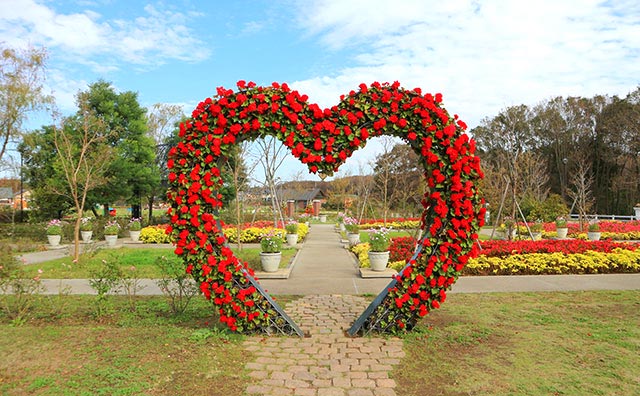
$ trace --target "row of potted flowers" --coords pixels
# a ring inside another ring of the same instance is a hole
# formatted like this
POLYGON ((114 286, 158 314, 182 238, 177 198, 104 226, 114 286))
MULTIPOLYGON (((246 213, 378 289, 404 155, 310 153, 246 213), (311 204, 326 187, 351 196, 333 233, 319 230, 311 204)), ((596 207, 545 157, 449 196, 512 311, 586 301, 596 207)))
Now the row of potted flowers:
MULTIPOLYGON (((50 246, 58 246, 62 240, 63 228, 65 224, 62 220, 57 219, 53 219, 46 225, 46 235, 50 246)), ((104 226, 104 233, 105 239, 108 245, 115 245, 122 226, 115 220, 108 220, 104 226)), ((92 218, 85 217, 81 219, 80 228, 80 232, 83 242, 87 243, 91 242, 93 236, 94 226, 92 218)), ((140 218, 131 218, 127 226, 132 241, 138 241, 142 226, 140 218)))

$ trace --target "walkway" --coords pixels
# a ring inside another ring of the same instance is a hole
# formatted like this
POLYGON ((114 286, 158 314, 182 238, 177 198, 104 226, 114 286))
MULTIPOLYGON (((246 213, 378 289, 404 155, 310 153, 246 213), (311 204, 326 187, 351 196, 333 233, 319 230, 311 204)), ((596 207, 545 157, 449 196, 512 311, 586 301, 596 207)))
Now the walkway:
POLYGON ((367 306, 367 300, 357 296, 333 295, 304 296, 286 305, 285 309, 304 331, 310 333, 310 337, 305 338, 291 337, 249 337, 244 343, 245 348, 255 356, 255 360, 246 364, 249 374, 255 381, 246 387, 246 393, 254 395, 367 396, 388 396, 395 395, 395 381, 389 378, 389 373, 404 355, 402 341, 397 338, 349 338, 343 333, 367 306))
POLYGON ((360 277, 357 262, 353 256, 342 243, 332 224, 314 224, 304 243, 303 248, 299 251, 295 266, 287 280, 273 279, 261 279, 260 283, 272 294, 320 295, 341 294, 378 294, 392 279, 364 279, 360 277))

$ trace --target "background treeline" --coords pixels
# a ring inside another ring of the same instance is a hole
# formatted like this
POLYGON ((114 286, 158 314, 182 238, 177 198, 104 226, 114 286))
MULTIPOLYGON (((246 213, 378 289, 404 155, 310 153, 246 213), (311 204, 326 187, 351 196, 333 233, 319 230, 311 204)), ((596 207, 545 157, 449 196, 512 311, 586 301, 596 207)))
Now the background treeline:
POLYGON ((496 212, 506 190, 505 208, 506 214, 515 214, 514 196, 525 213, 539 213, 539 207, 550 198, 553 202, 563 201, 574 213, 585 212, 589 214, 633 214, 632 207, 640 201, 640 87, 623 98, 597 95, 591 98, 573 97, 558 97, 547 100, 532 107, 524 105, 508 107, 495 116, 483 119, 479 126, 470 131, 477 142, 486 176, 482 188, 491 207, 496 212))

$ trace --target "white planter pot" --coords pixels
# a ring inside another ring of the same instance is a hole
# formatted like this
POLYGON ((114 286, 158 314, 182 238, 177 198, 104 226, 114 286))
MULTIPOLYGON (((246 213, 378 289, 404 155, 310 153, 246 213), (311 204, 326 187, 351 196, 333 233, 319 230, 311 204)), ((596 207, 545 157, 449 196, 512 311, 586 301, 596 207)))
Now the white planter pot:
POLYGON ((599 241, 601 237, 601 232, 590 232, 590 230, 587 234, 590 241, 599 241))
POLYGON ((140 235, 141 231, 137 231, 129 230, 130 238, 133 242, 138 242, 139 240, 140 235))
POLYGON ((286 234, 286 241, 288 245, 292 246, 296 246, 296 245, 298 241, 298 234, 286 234))
POLYGON ((321 223, 325 223, 327 220, 327 216, 325 215, 321 215, 319 216, 319 220, 321 223))
POLYGON ((350 246, 354 246, 360 243, 360 234, 358 233, 347 233, 347 238, 350 246))
POLYGON ((384 271, 386 268, 389 260, 389 256, 390 252, 389 251, 381 252, 373 252, 369 251, 368 255, 370 263, 370 269, 373 271, 384 271))
POLYGON ((50 246, 59 246, 61 239, 61 235, 47 235, 48 242, 50 246))
POLYGON ((557 233, 557 237, 560 239, 565 239, 567 236, 568 232, 568 228, 558 228, 556 229, 557 233))
POLYGON ((635 217, 636 220, 640 220, 640 207, 634 207, 635 217))
POLYGON ((281 259, 282 252, 276 253, 260 253, 261 262, 262 268, 264 272, 275 272, 278 270, 281 259))
POLYGON ((116 235, 105 235, 105 241, 106 241, 108 246, 115 246, 117 242, 118 238, 118 236, 116 235))
POLYGON ((346 231, 346 227, 345 227, 344 223, 339 223, 339 228, 341 232, 345 232, 346 231))
POLYGON ((82 240, 85 243, 90 243, 92 238, 93 231, 80 231, 82 240))

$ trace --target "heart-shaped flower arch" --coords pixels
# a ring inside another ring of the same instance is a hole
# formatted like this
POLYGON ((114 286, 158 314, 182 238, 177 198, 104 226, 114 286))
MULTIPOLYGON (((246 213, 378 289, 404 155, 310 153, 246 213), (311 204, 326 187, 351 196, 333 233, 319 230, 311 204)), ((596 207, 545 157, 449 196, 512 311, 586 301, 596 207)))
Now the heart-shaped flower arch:
POLYGON ((359 86, 359 91, 352 91, 335 106, 327 110, 307 102, 307 96, 291 90, 286 84, 260 87, 240 81, 237 92, 218 87, 215 99, 208 98, 197 106, 190 119, 180 125, 180 143, 169 151, 169 193, 171 225, 167 231, 173 235, 176 246, 175 253, 183 258, 187 272, 191 273, 205 296, 219 308, 220 320, 236 331, 269 333, 293 324, 254 279, 252 271, 237 259, 227 245, 217 213, 222 206, 220 189, 223 184, 221 169, 233 146, 246 139, 251 140, 269 135, 277 136, 312 173, 331 174, 371 137, 385 135, 400 137, 421 157, 428 189, 422 200, 425 209, 422 218, 423 238, 419 241, 416 255, 367 310, 351 333, 374 331, 394 333, 410 330, 422 316, 446 300, 446 291, 456 280, 468 259, 477 253, 477 232, 483 223, 485 209, 475 183, 482 177, 479 158, 475 154, 475 142, 464 133, 466 125, 441 107, 442 95, 422 94, 420 89, 404 90, 398 82, 359 86))

